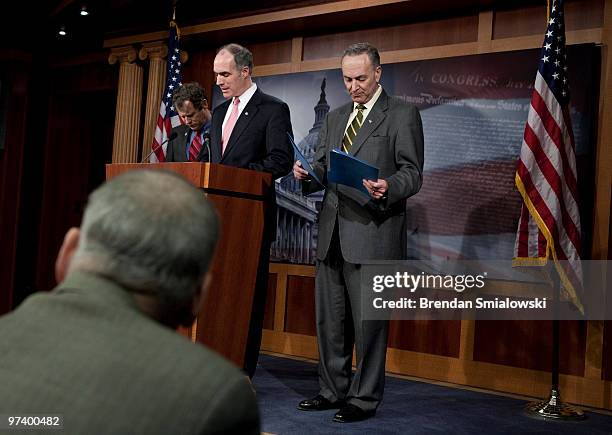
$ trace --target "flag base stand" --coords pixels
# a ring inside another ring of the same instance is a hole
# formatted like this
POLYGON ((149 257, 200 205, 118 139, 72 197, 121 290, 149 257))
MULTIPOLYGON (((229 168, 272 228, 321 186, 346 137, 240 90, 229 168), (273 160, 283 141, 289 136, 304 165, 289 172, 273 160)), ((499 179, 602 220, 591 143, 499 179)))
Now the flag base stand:
POLYGON ((553 294, 554 318, 552 322, 552 350, 551 391, 548 399, 543 401, 531 402, 524 408, 527 414, 534 417, 538 417, 549 420, 566 421, 571 421, 584 420, 586 416, 583 411, 562 402, 559 385, 559 354, 560 328, 559 311, 560 289, 560 277, 554 267, 551 266, 550 275, 552 282, 553 294))
POLYGON ((585 414, 581 410, 574 407, 561 401, 560 393, 557 389, 552 389, 549 398, 543 401, 531 402, 526 406, 525 411, 531 416, 541 417, 547 419, 570 421, 581 420, 586 418, 585 414))

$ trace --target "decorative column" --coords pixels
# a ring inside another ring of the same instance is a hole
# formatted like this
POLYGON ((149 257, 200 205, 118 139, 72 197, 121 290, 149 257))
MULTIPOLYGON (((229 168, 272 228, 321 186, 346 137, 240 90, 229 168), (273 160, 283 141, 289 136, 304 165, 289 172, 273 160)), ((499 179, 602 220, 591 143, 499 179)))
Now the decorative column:
POLYGON ((138 147, 140 123, 143 79, 143 68, 135 62, 137 58, 137 50, 131 46, 112 48, 108 61, 112 65, 119 61, 119 77, 114 134, 112 163, 133 163, 138 161, 138 147))
POLYGON ((144 124, 142 153, 141 160, 150 153, 164 89, 166 77, 166 58, 168 51, 167 44, 160 41, 149 43, 145 43, 139 52, 139 58, 144 61, 149 57, 149 67, 144 124))

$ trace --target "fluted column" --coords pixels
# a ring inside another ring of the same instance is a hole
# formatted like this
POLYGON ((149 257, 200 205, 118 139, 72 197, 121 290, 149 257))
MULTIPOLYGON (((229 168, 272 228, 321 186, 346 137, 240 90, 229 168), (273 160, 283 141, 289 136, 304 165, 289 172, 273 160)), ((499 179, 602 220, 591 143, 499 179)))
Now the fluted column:
POLYGON ((149 67, 144 124, 142 153, 141 160, 150 153, 155 130, 166 79, 166 58, 168 51, 167 45, 160 41, 145 43, 139 52, 139 58, 144 61, 149 57, 149 67))
POLYGON ((119 62, 119 77, 114 134, 112 163, 132 163, 138 161, 138 147, 140 124, 143 78, 143 68, 136 63, 138 53, 134 47, 128 46, 112 49, 108 60, 111 65, 119 62))

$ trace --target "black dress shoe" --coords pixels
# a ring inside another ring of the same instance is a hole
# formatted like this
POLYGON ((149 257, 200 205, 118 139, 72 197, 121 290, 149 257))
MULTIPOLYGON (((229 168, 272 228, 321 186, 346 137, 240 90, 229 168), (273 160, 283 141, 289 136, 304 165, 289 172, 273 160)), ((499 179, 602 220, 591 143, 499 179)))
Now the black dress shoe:
POLYGON ((345 403, 339 401, 335 402, 332 402, 320 395, 318 395, 311 399, 307 399, 300 402, 297 407, 299 410, 310 411, 317 411, 341 408, 345 403))
POLYGON ((333 418, 333 422, 348 423, 362 421, 374 416, 376 412, 375 410, 367 411, 360 408, 356 406, 351 404, 347 404, 338 411, 333 418))

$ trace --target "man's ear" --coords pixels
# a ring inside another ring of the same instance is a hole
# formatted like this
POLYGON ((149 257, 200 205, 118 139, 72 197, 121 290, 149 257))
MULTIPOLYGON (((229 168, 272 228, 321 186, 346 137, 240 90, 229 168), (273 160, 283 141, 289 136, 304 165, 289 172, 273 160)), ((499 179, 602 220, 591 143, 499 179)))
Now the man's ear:
POLYGON ((382 72, 382 68, 380 65, 376 67, 375 72, 375 79, 376 83, 379 83, 380 81, 381 76, 382 72))
POLYGON ((65 236, 57 257, 55 265, 55 276, 58 284, 62 282, 66 277, 74 254, 79 244, 80 228, 73 227, 68 230, 65 236))
POLYGON ((210 271, 208 271, 202 283, 198 292, 194 295, 192 305, 192 314, 194 319, 196 318, 201 309, 205 296, 210 285, 212 279, 212 275, 210 271))

